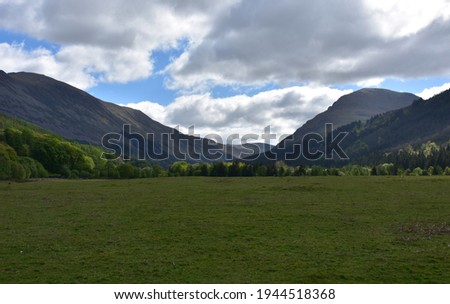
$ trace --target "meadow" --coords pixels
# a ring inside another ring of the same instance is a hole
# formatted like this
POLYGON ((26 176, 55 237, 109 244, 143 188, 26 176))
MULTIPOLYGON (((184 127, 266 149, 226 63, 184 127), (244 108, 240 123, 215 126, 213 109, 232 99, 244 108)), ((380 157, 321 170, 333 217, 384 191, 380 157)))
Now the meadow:
POLYGON ((0 181, 0 283, 450 283, 450 176, 415 177, 372 176, 368 177, 287 177, 233 178, 189 177, 124 180, 44 180, 18 183, 0 181))

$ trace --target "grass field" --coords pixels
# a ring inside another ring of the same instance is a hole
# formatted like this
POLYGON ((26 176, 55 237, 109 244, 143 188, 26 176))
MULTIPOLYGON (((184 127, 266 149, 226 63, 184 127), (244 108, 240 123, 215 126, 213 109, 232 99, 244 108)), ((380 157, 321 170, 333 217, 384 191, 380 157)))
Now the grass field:
POLYGON ((0 182, 0 283, 450 283, 450 177, 362 177, 256 178, 201 178, 190 177, 129 180, 50 180, 22 183, 0 182))

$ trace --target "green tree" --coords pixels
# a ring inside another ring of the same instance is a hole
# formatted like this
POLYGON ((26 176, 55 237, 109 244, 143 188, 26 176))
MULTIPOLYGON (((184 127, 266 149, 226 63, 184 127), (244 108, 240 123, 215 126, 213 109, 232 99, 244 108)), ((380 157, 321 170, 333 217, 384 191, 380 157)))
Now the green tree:
POLYGON ((450 167, 447 166, 444 171, 444 174, 448 176, 450 176, 450 167))
POLYGON ((22 165, 26 172, 26 178, 41 178, 48 177, 48 173, 42 165, 37 161, 29 157, 19 157, 18 160, 21 165, 22 165))
POLYGON ((121 178, 126 179, 130 179, 135 177, 135 172, 134 168, 131 164, 127 163, 125 163, 118 166, 118 170, 120 177, 121 178))
POLYGON ((178 161, 180 162, 176 162, 171 165, 169 171, 173 176, 187 176, 189 172, 190 166, 189 164, 183 161, 178 161))
POLYGON ((268 171, 266 166, 261 164, 262 165, 257 166, 256 172, 256 176, 265 176, 267 175, 267 171, 268 171))
POLYGON ((11 178, 18 180, 22 180, 26 178, 26 172, 22 165, 18 162, 12 162, 11 165, 11 178))
POLYGON ((218 162, 213 164, 212 165, 211 172, 211 176, 222 177, 227 176, 228 172, 228 167, 222 162, 218 162))

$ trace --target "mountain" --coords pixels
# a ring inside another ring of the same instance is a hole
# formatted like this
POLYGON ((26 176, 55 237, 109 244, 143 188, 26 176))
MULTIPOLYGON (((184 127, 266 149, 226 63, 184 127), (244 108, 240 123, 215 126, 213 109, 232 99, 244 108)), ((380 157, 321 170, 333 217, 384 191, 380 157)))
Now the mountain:
POLYGON ((177 160, 198 161, 207 161, 204 156, 206 152, 214 149, 218 150, 219 154, 212 152, 218 161, 224 157, 223 146, 207 140, 185 135, 150 118, 140 111, 99 100, 85 92, 69 85, 43 75, 22 72, 18 73, 6 73, 0 70, 0 112, 22 119, 54 132, 68 139, 97 146, 101 145, 103 136, 110 133, 104 142, 109 141, 108 148, 124 155, 142 158, 154 151, 152 158, 162 163, 170 163, 177 160), (129 130, 123 125, 130 125, 129 130), (123 136, 119 140, 119 133, 123 136), (153 133, 153 137, 146 136, 153 133))
POLYGON ((305 123, 302 127, 296 130, 292 137, 287 138, 295 143, 300 142, 305 134, 312 133, 324 134, 326 123, 333 123, 334 129, 355 121, 365 121, 376 115, 411 105, 413 101, 419 98, 415 95, 410 93, 401 93, 384 89, 372 88, 365 88, 341 97, 326 110, 305 123))
POLYGON ((332 123, 334 129, 355 121, 365 121, 376 115, 411 105, 413 101, 419 99, 416 95, 409 93, 401 93, 384 89, 370 88, 365 88, 341 97, 326 110, 305 123, 303 126, 296 130, 294 134, 286 138, 270 151, 263 153, 255 159, 256 161, 267 162, 267 159, 271 159, 286 160, 286 153, 293 151, 293 146, 301 144, 305 135, 313 133, 321 135, 325 135, 325 124, 332 123))
POLYGON ((445 145, 449 143, 450 137, 450 90, 447 90, 427 100, 420 99, 416 100, 413 104, 407 107, 375 116, 366 122, 354 122, 337 129, 336 132, 348 132, 349 134, 342 143, 342 148, 349 156, 351 161, 366 162, 371 159, 376 159, 385 153, 398 151, 409 146, 416 147, 431 141, 439 145, 445 145))

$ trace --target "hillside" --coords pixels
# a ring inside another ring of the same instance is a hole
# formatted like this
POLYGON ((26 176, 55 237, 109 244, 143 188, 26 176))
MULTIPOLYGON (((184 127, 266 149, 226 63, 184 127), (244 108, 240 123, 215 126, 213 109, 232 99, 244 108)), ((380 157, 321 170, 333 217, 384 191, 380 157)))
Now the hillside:
POLYGON ((370 88, 365 88, 341 97, 331 106, 325 111, 319 114, 312 119, 308 121, 301 127, 287 140, 291 140, 295 143, 299 143, 305 134, 312 133, 324 134, 325 126, 326 123, 333 123, 334 129, 355 121, 365 121, 376 115, 411 105, 413 101, 419 98, 415 95, 410 93, 400 93, 384 89, 370 88))
MULTIPOLYGON (((144 136, 149 133, 155 135, 147 142, 155 153, 165 155, 157 159, 162 163, 169 163, 177 159, 177 152, 190 152, 186 160, 195 161, 196 152, 212 147, 223 148, 206 140, 200 140, 191 136, 187 136, 173 129, 163 125, 153 120, 140 111, 120 106, 100 100, 83 91, 64 83, 42 75, 31 73, 6 73, 0 70, 0 112, 35 124, 58 134, 68 139, 99 146, 104 135, 110 133, 117 133, 122 134, 123 125, 131 125, 131 133, 138 133, 144 136), (162 139, 162 134, 172 135, 174 139, 173 145, 162 139)), ((144 144, 137 145, 135 141, 128 141, 126 134, 124 151, 131 151, 131 156, 144 156, 147 148, 144 144)))
POLYGON ((341 97, 326 110, 308 121, 293 134, 285 139, 281 142, 269 152, 264 153, 257 157, 257 162, 267 162, 268 155, 273 158, 276 155, 277 160, 286 160, 286 154, 293 150, 293 145, 301 144, 304 136, 312 133, 324 135, 325 131, 325 124, 332 123, 334 129, 355 121, 365 121, 376 115, 411 105, 413 101, 420 98, 410 93, 401 93, 383 89, 365 88, 341 97))
POLYGON ((70 141, 52 132, 17 118, 10 117, 0 113, 0 180, 9 179, 23 180, 30 178, 41 178, 50 176, 72 178, 122 178, 155 177, 165 173, 157 166, 152 167, 145 163, 140 164, 137 160, 125 163, 122 159, 103 154, 102 148, 70 141))
POLYGON ((349 132, 348 136, 342 143, 343 148, 352 160, 363 160, 388 152, 393 152, 409 146, 418 146, 424 143, 432 141, 439 145, 445 145, 450 139, 450 90, 447 90, 427 100, 420 99, 416 101, 411 105, 407 107, 380 115, 375 116, 365 123, 355 122, 337 129, 336 132, 349 132))
MULTIPOLYGON (((291 150, 278 147, 272 150, 277 152, 278 160, 283 160, 290 165, 309 165, 342 166, 346 164, 372 165, 385 162, 390 162, 400 167, 427 167, 433 164, 438 164, 443 168, 450 165, 450 89, 427 100, 418 99, 409 106, 381 114, 376 115, 367 121, 355 121, 334 130, 333 138, 337 137, 339 133, 347 134, 339 143, 340 148, 344 151, 349 159, 341 159, 335 152, 331 159, 320 158, 315 160, 307 159, 304 154, 303 146, 301 158, 289 159, 289 154, 291 150)), ((320 142, 312 141, 309 146, 309 150, 314 152, 321 151, 327 151, 324 141, 320 142)))

